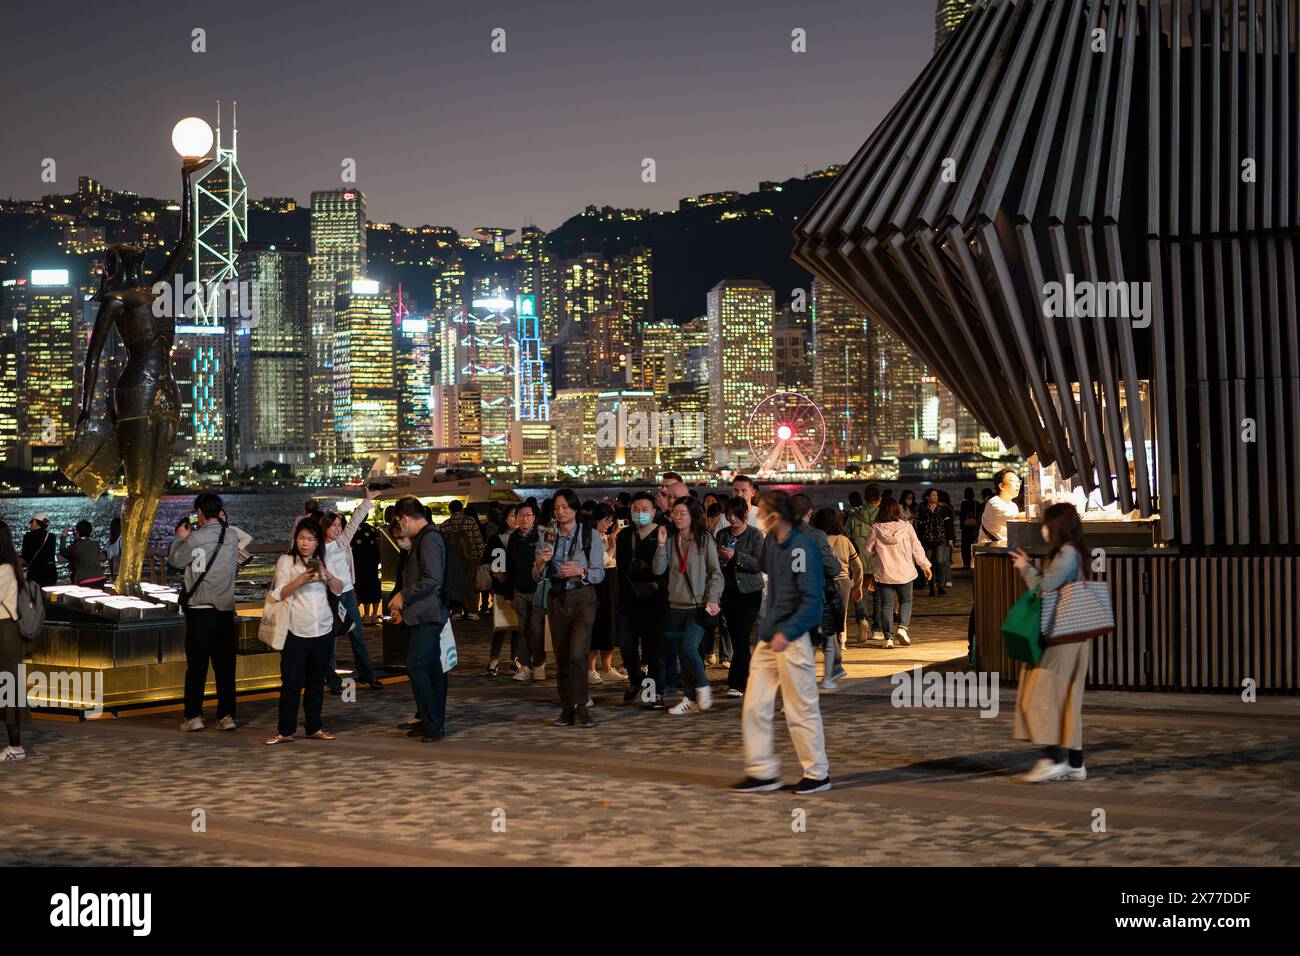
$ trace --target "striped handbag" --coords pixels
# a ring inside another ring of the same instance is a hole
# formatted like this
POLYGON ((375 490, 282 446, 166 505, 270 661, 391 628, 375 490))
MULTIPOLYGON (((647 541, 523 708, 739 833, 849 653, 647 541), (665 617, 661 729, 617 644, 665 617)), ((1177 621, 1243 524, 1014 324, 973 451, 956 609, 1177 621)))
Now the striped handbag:
POLYGON ((1042 593, 1041 625, 1042 639, 1045 646, 1087 640, 1115 630, 1115 619, 1108 586, 1104 581, 1079 580, 1042 593))

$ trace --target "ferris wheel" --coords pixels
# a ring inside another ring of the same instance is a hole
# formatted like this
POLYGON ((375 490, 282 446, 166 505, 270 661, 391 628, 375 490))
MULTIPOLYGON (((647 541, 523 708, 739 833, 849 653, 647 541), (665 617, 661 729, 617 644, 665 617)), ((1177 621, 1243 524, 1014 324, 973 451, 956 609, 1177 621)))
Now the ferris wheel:
POLYGON ((808 471, 820 457, 825 447, 827 429, 823 414, 816 404, 804 394, 796 392, 779 392, 770 395, 757 405, 749 418, 747 436, 751 452, 760 472, 767 474, 808 471))

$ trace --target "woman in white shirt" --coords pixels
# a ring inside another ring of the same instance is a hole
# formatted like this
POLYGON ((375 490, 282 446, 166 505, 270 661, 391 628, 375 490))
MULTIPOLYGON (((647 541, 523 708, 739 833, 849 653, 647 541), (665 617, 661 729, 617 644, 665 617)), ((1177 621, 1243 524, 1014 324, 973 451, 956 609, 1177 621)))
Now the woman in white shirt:
POLYGON ((321 727, 321 717, 326 669, 329 665, 336 613, 326 589, 338 596, 343 589, 343 581, 330 572, 327 562, 324 531, 315 519, 305 518, 299 522, 290 551, 280 557, 276 566, 269 597, 274 602, 288 602, 288 631, 282 653, 278 732, 264 743, 271 745, 292 741, 296 730, 299 701, 304 699, 305 728, 308 739, 331 740, 335 737, 321 727))
MULTIPOLYGON (((16 679, 20 672, 20 666, 25 653, 25 647, 17 625, 18 603, 18 589, 26 584, 9 526, 0 520, 0 673, 11 675, 16 679)), ((24 759, 26 755, 21 742, 21 727, 29 718, 29 712, 25 704, 25 688, 14 687, 18 698, 11 704, 0 706, 0 717, 3 721, 8 737, 8 745, 0 753, 0 763, 24 759)))
MULTIPOLYGON (((342 516, 331 512, 326 514, 323 525, 326 542, 325 563, 330 573, 343 582, 340 603, 351 625, 349 632, 357 683, 382 691, 384 685, 378 680, 367 650, 359 605, 354 587, 356 577, 351 543, 353 538, 370 513, 377 491, 368 489, 365 500, 355 510, 346 525, 342 516)), ((342 682, 337 673, 337 640, 331 640, 331 651, 326 677, 331 693, 338 694, 342 688, 342 682)))

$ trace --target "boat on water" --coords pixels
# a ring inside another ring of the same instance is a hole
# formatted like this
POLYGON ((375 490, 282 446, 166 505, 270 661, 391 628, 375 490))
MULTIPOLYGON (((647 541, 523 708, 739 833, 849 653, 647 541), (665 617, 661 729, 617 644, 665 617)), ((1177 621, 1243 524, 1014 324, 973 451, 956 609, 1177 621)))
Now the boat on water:
POLYGON ((317 497, 331 504, 333 510, 344 512, 352 510, 364 497, 367 489, 377 490, 375 514, 381 517, 384 506, 411 494, 430 507, 436 523, 449 516, 448 504, 455 499, 466 505, 486 505, 492 502, 516 503, 523 500, 509 484, 487 477, 474 465, 454 460, 476 449, 457 447, 442 448, 400 449, 379 452, 365 479, 318 493, 317 497), (425 452, 426 456, 418 472, 397 470, 396 458, 399 452, 408 455, 413 452, 425 452))

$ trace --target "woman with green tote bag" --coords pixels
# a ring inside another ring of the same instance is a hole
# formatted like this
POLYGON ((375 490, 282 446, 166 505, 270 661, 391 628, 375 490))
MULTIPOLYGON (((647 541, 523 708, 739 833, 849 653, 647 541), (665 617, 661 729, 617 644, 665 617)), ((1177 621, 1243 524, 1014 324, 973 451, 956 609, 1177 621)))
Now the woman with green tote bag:
MULTIPOLYGON (((1043 620, 1041 658, 1021 669, 1013 737, 1045 747, 1044 754, 1030 771, 1019 778, 1023 782, 1035 783, 1055 780, 1084 780, 1088 776, 1083 761, 1081 707, 1090 655, 1090 644, 1084 640, 1051 642, 1052 620, 1043 620)), ((1048 595, 1083 578, 1087 551, 1079 514, 1072 504, 1059 503, 1045 509, 1042 534, 1050 549, 1038 568, 1024 551, 1014 550, 1012 556, 1032 595, 1048 595)))

